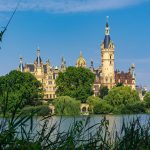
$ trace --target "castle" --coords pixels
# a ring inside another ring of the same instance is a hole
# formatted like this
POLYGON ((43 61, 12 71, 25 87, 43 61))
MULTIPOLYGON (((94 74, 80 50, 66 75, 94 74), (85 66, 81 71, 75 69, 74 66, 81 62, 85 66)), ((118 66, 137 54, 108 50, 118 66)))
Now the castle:
MULTIPOLYGON (((118 71, 120 70, 115 70, 115 46, 113 42, 110 37, 110 30, 109 25, 107 19, 105 31, 105 36, 103 42, 102 42, 100 47, 101 51, 101 66, 97 68, 94 68, 93 62, 92 60, 89 69, 95 74, 96 78, 93 87, 94 95, 97 96, 99 95, 99 91, 101 86, 106 86, 110 89, 119 83, 121 83, 125 85, 125 86, 129 86, 133 89, 135 89, 136 85, 135 68, 134 64, 132 64, 131 68, 129 68, 128 72, 118 71)), ((37 52, 37 57, 34 63, 24 65, 23 62, 22 58, 20 58, 20 64, 18 69, 22 72, 29 72, 32 74, 42 83, 45 90, 44 99, 52 99, 56 98, 56 88, 55 81, 59 74, 59 72, 62 72, 66 70, 66 61, 62 58, 60 67, 54 67, 51 65, 49 60, 47 60, 45 64, 43 62, 40 55, 40 51, 38 47, 37 52)), ((76 67, 87 67, 87 65, 86 61, 83 57, 82 53, 80 53, 80 55, 76 62, 76 67)))

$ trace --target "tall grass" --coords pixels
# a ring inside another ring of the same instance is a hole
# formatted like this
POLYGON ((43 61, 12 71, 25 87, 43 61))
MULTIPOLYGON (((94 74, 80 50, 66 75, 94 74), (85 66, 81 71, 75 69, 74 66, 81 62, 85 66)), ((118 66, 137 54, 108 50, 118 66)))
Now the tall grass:
MULTIPOLYGON (((144 125, 140 124, 140 119, 138 118, 127 124, 124 120, 122 127, 120 131, 114 129, 113 135, 109 129, 109 121, 105 117, 98 123, 94 125, 90 125, 90 118, 88 117, 87 119, 78 121, 74 120, 74 123, 70 125, 69 129, 66 131, 62 131, 61 128, 62 123, 62 119, 60 119, 60 122, 52 124, 51 123, 53 116, 50 115, 46 117, 41 118, 37 125, 34 124, 34 117, 37 112, 33 110, 30 114, 26 115, 22 113, 17 113, 20 104, 13 107, 9 118, 6 118, 6 114, 7 106, 3 107, 6 111, 2 111, 4 115, 0 121, 0 149, 13 150, 61 150, 120 150, 150 150, 150 122, 144 125), (37 131, 37 126, 41 126, 39 127, 37 131)), ((3 103, 7 105, 7 102, 3 103)))

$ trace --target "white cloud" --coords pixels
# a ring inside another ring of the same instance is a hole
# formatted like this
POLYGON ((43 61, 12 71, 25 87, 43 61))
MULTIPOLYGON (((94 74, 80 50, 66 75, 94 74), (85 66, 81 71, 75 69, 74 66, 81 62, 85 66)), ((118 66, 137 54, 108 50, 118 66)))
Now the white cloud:
MULTIPOLYGON (((59 13, 66 12, 84 12, 93 11, 104 10, 121 8, 129 6, 138 4, 149 1, 150 0, 21 0, 19 9, 22 10, 44 10, 50 12, 55 12, 59 13)), ((0 0, 0 10, 1 12, 5 12, 13 10, 15 8, 16 4, 19 0, 0 0)))

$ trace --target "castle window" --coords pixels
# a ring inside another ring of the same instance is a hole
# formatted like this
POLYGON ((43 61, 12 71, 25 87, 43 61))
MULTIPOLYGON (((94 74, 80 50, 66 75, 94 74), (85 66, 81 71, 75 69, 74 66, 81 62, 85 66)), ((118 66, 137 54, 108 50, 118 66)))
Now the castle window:
POLYGON ((48 84, 51 85, 52 83, 52 81, 48 81, 48 84))
POLYGON ((110 59, 112 59, 112 55, 110 55, 110 59))
POLYGON ((108 82, 108 78, 106 78, 106 84, 108 82))
POLYGON ((111 60, 110 62, 110 66, 112 64, 111 60))
POLYGON ((112 83, 112 77, 110 80, 110 83, 112 83))
POLYGON ((52 79, 52 76, 48 76, 48 79, 52 79))

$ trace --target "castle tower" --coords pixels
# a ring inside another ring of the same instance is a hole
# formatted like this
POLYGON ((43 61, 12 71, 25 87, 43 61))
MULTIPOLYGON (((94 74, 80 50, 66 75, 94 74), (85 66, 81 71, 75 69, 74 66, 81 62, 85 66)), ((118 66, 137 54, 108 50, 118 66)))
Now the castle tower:
POLYGON ((105 36, 104 40, 101 44, 101 56, 102 72, 102 77, 101 81, 102 85, 106 86, 110 89, 111 88, 115 85, 115 67, 114 60, 115 62, 114 54, 115 50, 114 52, 115 47, 112 41, 111 42, 110 34, 110 30, 108 22, 108 16, 107 18, 105 32, 105 36))
POLYGON ((42 79, 44 75, 44 71, 43 64, 42 60, 40 56, 40 50, 38 47, 37 52, 37 57, 34 63, 34 73, 38 80, 42 82, 43 84, 43 80, 40 79, 42 79))

